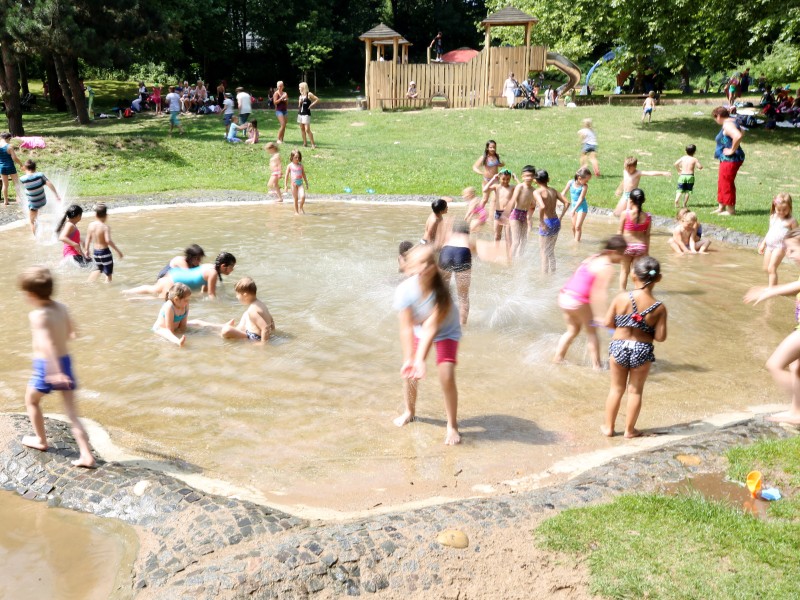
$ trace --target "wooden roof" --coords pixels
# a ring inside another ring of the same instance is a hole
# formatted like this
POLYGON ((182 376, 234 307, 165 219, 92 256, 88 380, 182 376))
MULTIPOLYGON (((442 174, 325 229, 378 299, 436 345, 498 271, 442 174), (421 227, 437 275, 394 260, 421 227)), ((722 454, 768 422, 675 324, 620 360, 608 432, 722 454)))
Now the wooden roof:
POLYGON ((485 26, 489 25, 496 26, 518 26, 538 23, 538 18, 531 16, 516 8, 508 6, 490 15, 480 23, 485 26))
POLYGON ((361 35, 358 39, 362 41, 371 40, 391 40, 396 38, 403 39, 401 35, 382 23, 361 35))

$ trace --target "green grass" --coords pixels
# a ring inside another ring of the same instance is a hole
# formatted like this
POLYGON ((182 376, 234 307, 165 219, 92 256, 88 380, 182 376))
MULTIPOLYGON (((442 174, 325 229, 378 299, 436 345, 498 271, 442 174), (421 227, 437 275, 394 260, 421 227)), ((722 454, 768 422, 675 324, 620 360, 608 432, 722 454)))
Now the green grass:
POLYGON ((699 497, 668 497, 652 495, 622 496, 609 505, 566 511, 542 524, 535 532, 538 543, 551 550, 585 556, 591 575, 590 591, 607 598, 694 599, 728 599, 800 598, 800 563, 797 559, 797 549, 800 545, 800 524, 782 521, 764 521, 699 497))
POLYGON ((764 440, 749 446, 733 448, 726 454, 729 461, 728 477, 734 481, 745 482, 748 473, 753 470, 761 470, 766 486, 778 488, 784 497, 781 501, 770 503, 768 514, 772 517, 800 521, 800 499, 797 494, 800 490, 800 436, 782 440, 764 440))
MULTIPOLYGON (((699 173, 692 202, 702 221, 723 224, 746 232, 765 233, 770 200, 781 190, 800 196, 797 154, 800 143, 800 130, 749 131, 743 144, 748 157, 737 179, 739 194, 738 217, 725 219, 707 214, 716 204, 716 164, 712 157, 717 126, 710 117, 710 106, 659 106, 649 127, 639 124, 639 108, 600 106, 519 111, 492 108, 465 110, 428 110, 407 112, 357 111, 315 111, 313 127, 319 150, 303 152, 311 193, 343 193, 345 187, 362 194, 369 188, 380 194, 458 195, 463 187, 480 183, 470 169, 489 138, 496 139, 502 158, 517 174, 526 163, 549 171, 553 185, 561 189, 578 167, 579 143, 576 133, 583 118, 593 117, 600 144, 599 157, 603 176, 590 181, 589 198, 591 204, 612 208, 625 156, 638 156, 642 170, 670 170, 687 143, 695 143, 705 170, 699 173)), ((219 116, 183 117, 188 135, 168 137, 168 117, 139 116, 128 120, 99 120, 89 127, 80 127, 64 115, 44 111, 25 114, 26 133, 48 137, 48 149, 20 154, 34 156, 45 173, 60 169, 69 171, 78 194, 89 197, 177 190, 210 189, 265 190, 267 161, 263 148, 223 143, 223 126, 219 116)), ((672 216, 676 175, 668 179, 660 177, 643 178, 642 186, 647 193, 647 211, 672 216)), ((116 82, 89 82, 96 89, 96 112, 109 109, 117 95, 134 97, 135 85, 116 82)), ((277 123, 272 112, 255 111, 265 141, 274 138, 277 123)), ((294 114, 290 113, 283 158, 301 141, 294 114)))

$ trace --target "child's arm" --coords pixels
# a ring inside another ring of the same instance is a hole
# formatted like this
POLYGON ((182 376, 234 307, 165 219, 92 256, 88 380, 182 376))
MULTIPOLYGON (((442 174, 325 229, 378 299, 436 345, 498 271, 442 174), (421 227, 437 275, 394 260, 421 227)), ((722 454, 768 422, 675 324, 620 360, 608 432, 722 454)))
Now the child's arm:
POLYGON ((578 206, 583 203, 584 199, 585 200, 588 189, 588 185, 584 184, 581 189, 581 192, 577 204, 576 202, 576 206, 578 206))
POLYGON ((649 249, 650 243, 652 224, 652 219, 651 219, 646 231, 644 233, 644 242, 647 246, 649 249))
POLYGON ((667 171, 641 171, 640 174, 642 176, 660 176, 671 177, 671 173, 667 171))
POLYGON ((54 185, 48 180, 45 181, 46 186, 48 186, 55 196, 56 200, 60 202, 62 200, 61 199, 54 185))
POLYGON ((405 378, 412 378, 414 358, 413 349, 414 344, 413 315, 411 307, 407 307, 399 312, 399 321, 400 337, 403 359, 403 363, 401 367, 401 375, 405 378))
POLYGON ((659 315, 658 321, 655 325, 654 341, 661 342, 665 341, 667 337, 667 308, 662 304, 657 311, 659 315))
POLYGON ((422 325, 422 333, 419 339, 416 353, 413 364, 413 379, 423 379, 426 374, 426 369, 425 360, 433 344, 433 341, 440 324, 441 320, 439 307, 437 306, 422 325))
POLYGON ((689 237, 689 250, 692 254, 697 252, 696 245, 696 234, 694 230, 694 229, 690 232, 689 237))
POLYGON ((309 188, 309 185, 305 169, 303 167, 303 178, 306 190, 307 189, 309 188))
POLYGON ((287 165, 284 178, 284 188, 288 190, 289 189, 289 185, 290 167, 291 166, 287 165))
POLYGON ((89 254, 94 244, 95 233, 94 232, 94 228, 90 225, 87 231, 87 236, 84 242, 87 255, 89 254))
POLYGON ((624 235, 624 226, 627 215, 624 211, 620 216, 620 220, 619 221, 617 234, 620 235, 624 235))
POLYGON ((74 248, 80 255, 84 255, 84 251, 80 244, 73 241, 68 237, 71 232, 76 226, 68 221, 62 229, 59 237, 59 241, 74 248))
POLYGON ((794 296, 800 293, 800 280, 786 284, 768 287, 753 287, 744 295, 744 303, 750 303, 757 304, 764 300, 778 296, 794 296))
POLYGON ((513 209, 517 207, 517 200, 522 192, 522 186, 516 186, 513 191, 509 205, 505 207, 506 210, 513 209))
POLYGON ((556 191, 557 199, 563 204, 563 208, 561 214, 559 218, 563 219, 565 215, 569 208, 569 203, 565 197, 562 193, 556 191))
POLYGON ((673 230, 672 239, 681 251, 683 253, 689 252, 687 248, 683 241, 680 225, 673 230))
POLYGON ((603 320, 602 325, 606 328, 613 329, 617 328, 615 324, 614 319, 617 313, 616 305, 617 305, 619 296, 617 296, 612 302, 607 311, 603 320))
POLYGON ((207 292, 210 299, 216 299, 216 287, 219 279, 219 275, 215 268, 210 274, 207 281, 207 292))
POLYGON ((595 274, 595 279, 590 291, 590 306, 592 310, 593 320, 598 324, 603 323, 606 312, 606 307, 608 300, 608 290, 611 280, 614 275, 614 270, 610 265, 605 267, 595 274))
POLYGON ((108 225, 105 232, 105 239, 106 245, 116 251, 120 259, 123 259, 123 254, 116 245, 113 241, 111 235, 111 229, 108 225))
POLYGON ((486 182, 482 188, 482 190, 484 193, 488 191, 494 187, 496 182, 499 178, 499 174, 495 174, 488 182, 486 182))
POLYGON ((695 159, 694 159, 695 163, 695 167, 699 170, 700 170, 704 169, 699 160, 695 159))
POLYGON ((562 197, 566 197, 566 196, 570 189, 572 182, 572 180, 570 180, 566 185, 564 189, 561 193, 562 197))
POLYGON ((484 174, 483 164, 484 162, 484 157, 480 156, 473 165, 472 170, 477 174, 483 176, 484 174))
MULTIPOLYGON (((60 389, 72 389, 73 380, 61 371, 59 358, 53 334, 51 320, 48 316, 46 310, 41 309, 30 312, 29 317, 36 348, 42 355, 47 364, 45 380, 60 389)), ((69 319, 66 307, 61 306, 67 319, 69 319)), ((71 326, 67 323, 68 330, 71 334, 71 326)))
POLYGON ((179 322, 178 322, 173 331, 177 334, 182 334, 186 332, 188 322, 189 318, 189 308, 187 305, 185 312, 184 318, 179 322))
POLYGON ((681 170, 681 166, 682 164, 683 158, 679 158, 679 159, 675 161, 674 166, 677 172, 680 174, 681 170))
POLYGON ((23 164, 19 158, 18 158, 14 149, 12 145, 10 144, 7 145, 8 152, 12 157, 13 161, 17 163, 20 168, 23 168, 23 164))

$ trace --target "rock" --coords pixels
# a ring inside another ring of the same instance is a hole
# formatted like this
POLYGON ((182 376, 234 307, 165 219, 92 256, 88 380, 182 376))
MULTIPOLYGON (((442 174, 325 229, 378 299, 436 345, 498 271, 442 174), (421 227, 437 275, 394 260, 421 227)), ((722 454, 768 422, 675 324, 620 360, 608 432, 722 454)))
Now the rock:
POLYGON ((148 480, 141 480, 133 486, 133 493, 137 496, 142 496, 146 490, 152 483, 148 480))
POLYGON ((466 534, 458 530, 444 530, 437 537, 437 542, 442 545, 459 549, 467 548, 469 544, 469 540, 466 534))
POLYGON ((702 461, 698 456, 692 455, 683 454, 679 454, 674 457, 685 466, 695 466, 700 465, 702 461))

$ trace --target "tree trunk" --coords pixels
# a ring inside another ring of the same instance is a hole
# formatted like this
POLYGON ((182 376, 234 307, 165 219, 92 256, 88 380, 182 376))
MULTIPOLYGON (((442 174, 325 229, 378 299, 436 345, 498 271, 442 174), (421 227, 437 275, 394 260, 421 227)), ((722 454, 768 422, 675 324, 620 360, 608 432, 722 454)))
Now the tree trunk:
POLYGON ((24 132, 16 66, 16 58, 11 48, 11 37, 4 33, 0 39, 0 61, 2 65, 2 73, 0 73, 0 94, 6 107, 6 115, 8 122, 8 129, 12 136, 23 136, 24 132))
POLYGON ((43 53, 42 60, 45 70, 47 83, 49 92, 49 104, 59 112, 67 112, 67 103, 64 97, 63 92, 59 83, 55 64, 52 57, 49 53, 43 53))
POLYGON ((28 81, 26 61, 24 55, 18 63, 19 72, 20 78, 21 90, 23 97, 30 93, 28 81))
POLYGON ((78 121, 81 125, 89 125, 91 121, 88 114, 86 101, 84 93, 84 87, 78 76, 77 65, 77 60, 73 58, 66 58, 63 62, 64 66, 64 70, 71 92, 77 115, 78 121))
POLYGON ((64 101, 69 111, 73 116, 77 116, 77 112, 73 101, 69 84, 66 77, 62 58, 54 53, 53 57, 54 65, 57 75, 58 83, 61 90, 64 101))

